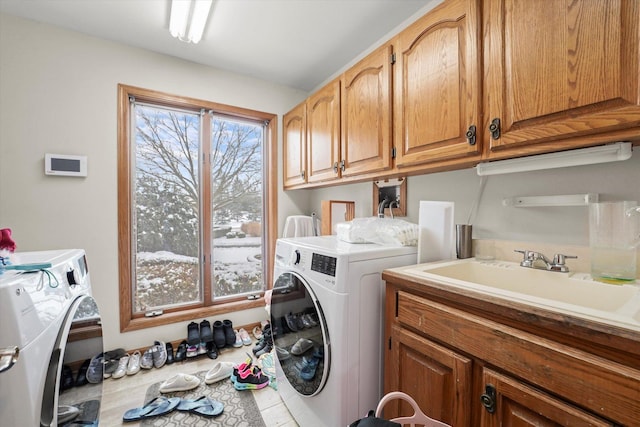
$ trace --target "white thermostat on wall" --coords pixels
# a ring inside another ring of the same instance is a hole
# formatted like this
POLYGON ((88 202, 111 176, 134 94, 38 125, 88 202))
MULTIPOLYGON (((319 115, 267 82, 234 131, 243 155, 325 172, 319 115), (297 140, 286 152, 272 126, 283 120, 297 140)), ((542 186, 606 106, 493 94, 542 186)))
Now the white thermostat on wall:
POLYGON ((66 176, 83 177, 87 177, 87 156, 64 155, 45 153, 45 175, 51 175, 66 176))

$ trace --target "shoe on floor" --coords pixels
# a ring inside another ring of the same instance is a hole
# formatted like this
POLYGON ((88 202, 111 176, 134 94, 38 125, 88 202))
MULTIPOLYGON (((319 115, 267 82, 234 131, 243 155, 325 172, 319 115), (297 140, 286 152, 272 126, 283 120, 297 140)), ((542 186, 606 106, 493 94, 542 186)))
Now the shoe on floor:
POLYGON ((179 362, 185 360, 187 356, 187 350, 188 346, 186 340, 183 340, 178 346, 176 350, 175 359, 175 361, 179 362))
POLYGON ((224 405, 220 402, 209 398, 205 396, 202 396, 196 399, 181 399, 180 403, 177 408, 180 411, 186 411, 207 417, 214 417, 221 414, 223 411, 224 405))
POLYGON ((216 359, 218 356, 217 349, 214 342, 209 342, 207 343, 206 344, 206 352, 207 356, 211 359, 216 359))
POLYGON ((135 351, 129 358, 126 371, 126 375, 133 375, 139 372, 141 368, 140 365, 141 358, 141 354, 139 351, 135 351))
POLYGON ((104 354, 100 353, 92 358, 86 373, 86 378, 89 383, 96 384, 102 382, 103 378, 103 370, 104 354))
POLYGON ((200 332, 199 341, 202 342, 207 343, 213 341, 213 332, 209 321, 205 320, 203 320, 200 324, 200 332))
POLYGON ((142 355, 140 361, 140 367, 143 369, 149 369, 153 368, 153 354, 154 346, 152 346, 147 349, 142 355))
POLYGON ((239 334, 243 345, 247 346, 251 345, 252 342, 250 337, 247 331, 243 328, 240 328, 238 332, 239 334))
POLYGON ((217 348, 219 349, 225 347, 226 343, 226 338, 224 330, 224 326, 222 322, 220 321, 215 321, 213 325, 214 330, 213 335, 214 333, 214 342, 217 348))
POLYGON ((167 398, 163 396, 158 396, 143 406, 138 408, 134 408, 126 411, 123 416, 123 422, 138 421, 153 417, 167 414, 176 409, 179 404, 181 399, 179 397, 167 398))
POLYGON ((233 343, 233 347, 235 348, 239 348, 243 346, 243 342, 241 337, 239 331, 234 331, 235 337, 235 342, 233 343))
POLYGON ((205 378, 205 384, 211 384, 229 378, 233 372, 234 364, 230 362, 216 362, 212 368, 206 373, 205 378))
POLYGON ((75 384, 74 384, 76 387, 84 385, 86 385, 88 381, 86 376, 88 369, 90 365, 91 359, 86 359, 80 367, 76 377, 75 384))
POLYGON ((155 341, 154 343, 152 355, 153 360, 153 364, 155 368, 161 368, 166 362, 167 358, 166 343, 159 341, 155 341))
POLYGON ((234 333, 232 321, 228 319, 224 319, 222 323, 225 336, 225 344, 229 346, 233 346, 236 340, 235 331, 234 333))
POLYGON ((115 370, 111 376, 115 379, 117 379, 121 378, 125 376, 127 372, 128 362, 129 364, 130 357, 127 353, 119 359, 117 368, 115 370))
POLYGON ((199 325, 195 322, 191 322, 188 326, 188 330, 187 341, 188 345, 197 345, 200 341, 200 336, 199 325))
POLYGON ((291 358, 291 357, 290 353, 286 350, 282 348, 278 347, 276 347, 276 352, 277 358, 281 361, 283 361, 291 358))
POLYGON ((301 355, 310 349, 314 347, 314 345, 312 341, 308 339, 302 338, 300 338, 292 347, 290 351, 291 354, 296 355, 296 356, 301 355))
POLYGON ((260 389, 266 387, 269 383, 269 378, 261 372, 261 371, 258 367, 244 369, 243 371, 239 370, 233 374, 236 374, 234 385, 235 390, 251 390, 260 389))
POLYGON ((186 353, 186 357, 189 358, 197 356, 199 353, 199 345, 189 345, 187 348, 186 353))
POLYGON ((162 393, 167 393, 179 391, 187 391, 196 388, 200 385, 200 379, 193 375, 180 373, 169 379, 163 382, 160 386, 159 391, 162 393))
POLYGON ((58 405, 58 412, 57 410, 58 418, 58 425, 67 423, 75 418, 79 415, 80 411, 77 407, 73 406, 65 405, 58 405))
POLYGON ((175 360, 174 355, 173 347, 171 342, 166 342, 166 351, 167 355, 166 364, 168 365, 174 363, 175 360))

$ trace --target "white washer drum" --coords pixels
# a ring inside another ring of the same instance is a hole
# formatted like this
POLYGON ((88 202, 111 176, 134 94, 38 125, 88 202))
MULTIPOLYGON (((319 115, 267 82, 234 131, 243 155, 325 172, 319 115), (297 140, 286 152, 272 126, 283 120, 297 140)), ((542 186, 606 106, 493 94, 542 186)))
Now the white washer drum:
POLYGON ((97 355, 103 351, 102 334, 99 311, 91 295, 91 287, 88 267, 84 251, 78 249, 50 251, 16 253, 11 256, 11 265, 16 266, 37 264, 34 268, 23 270, 4 270, 0 278, 0 426, 54 426, 59 424, 58 410, 74 408, 74 418, 61 426, 97 425, 103 384, 88 384, 76 389, 63 387, 62 380, 63 369, 79 368, 83 361, 97 355))

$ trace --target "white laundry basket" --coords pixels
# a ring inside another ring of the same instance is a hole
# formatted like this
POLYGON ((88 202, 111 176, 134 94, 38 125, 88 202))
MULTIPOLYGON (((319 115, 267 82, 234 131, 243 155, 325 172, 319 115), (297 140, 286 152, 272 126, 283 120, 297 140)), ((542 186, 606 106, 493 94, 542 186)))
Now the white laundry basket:
POLYGON ((423 413, 413 398, 405 393, 396 391, 397 392, 391 392, 382 397, 378 405, 375 413, 376 417, 381 417, 385 404, 395 399, 399 399, 407 401, 411 405, 414 410, 414 415, 407 417, 400 417, 389 420, 405 426, 415 427, 417 425, 423 425, 426 427, 451 427, 451 426, 442 422, 432 419, 423 413))

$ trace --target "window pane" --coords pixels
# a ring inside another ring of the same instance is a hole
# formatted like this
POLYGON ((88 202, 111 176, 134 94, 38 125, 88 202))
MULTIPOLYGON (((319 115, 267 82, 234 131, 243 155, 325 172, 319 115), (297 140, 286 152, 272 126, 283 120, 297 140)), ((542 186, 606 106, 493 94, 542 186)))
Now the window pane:
POLYGON ((140 105, 135 106, 135 209, 134 232, 136 238, 135 268, 134 311, 138 312, 153 308, 201 301, 199 254, 199 164, 200 114, 140 105))
POLYGON ((212 246, 212 292, 214 300, 232 296, 259 292, 264 289, 262 261, 263 256, 262 220, 263 216, 263 126, 258 124, 234 121, 214 116, 212 123, 211 156, 213 241, 212 246))

